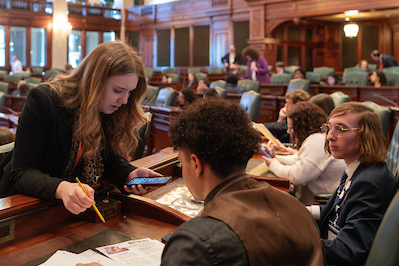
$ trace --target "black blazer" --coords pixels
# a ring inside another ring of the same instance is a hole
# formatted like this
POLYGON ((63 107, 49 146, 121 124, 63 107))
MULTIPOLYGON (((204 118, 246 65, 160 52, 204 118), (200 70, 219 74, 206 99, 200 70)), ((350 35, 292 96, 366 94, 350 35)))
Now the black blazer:
MULTIPOLYGON (((234 63, 237 64, 244 64, 241 62, 243 62, 242 58, 240 54, 236 52, 235 57, 234 63)), ((230 53, 227 53, 221 60, 223 64, 226 62, 230 65, 230 60, 229 56, 230 58, 230 53)))
POLYGON ((396 191, 396 181, 384 162, 366 167, 361 164, 353 174, 352 183, 346 198, 341 205, 339 216, 337 223, 341 230, 339 231, 335 240, 327 240, 328 228, 328 224, 329 220, 334 220, 335 214, 334 200, 335 200, 337 191, 336 190, 325 206, 321 206, 320 231, 328 265, 364 265, 374 239, 374 237, 384 214, 390 202, 396 191))
MULTIPOLYGON (((62 177, 69 160, 72 138, 72 127, 74 118, 74 114, 62 106, 57 95, 49 89, 47 85, 43 85, 30 91, 23 110, 19 119, 14 150, 12 159, 4 169, 4 175, 0 184, 0 191, 11 190, 18 193, 50 200, 55 200, 55 191, 60 182, 63 181, 62 177), (12 187, 6 188, 7 185, 12 187)), ((129 173, 136 168, 129 164, 125 159, 110 152, 107 156, 103 155, 104 161, 104 173, 103 178, 108 179, 118 187, 124 193, 123 186, 129 173)))
POLYGON ((399 65, 397 61, 393 56, 385 54, 381 54, 381 56, 382 64, 384 68, 393 66, 397 66, 399 65))

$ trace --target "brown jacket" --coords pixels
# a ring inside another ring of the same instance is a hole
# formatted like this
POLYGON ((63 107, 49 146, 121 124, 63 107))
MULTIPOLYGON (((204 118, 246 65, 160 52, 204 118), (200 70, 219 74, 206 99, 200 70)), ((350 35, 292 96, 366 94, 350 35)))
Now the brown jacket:
POLYGON ((258 265, 289 265, 314 266, 325 265, 323 249, 317 227, 310 215, 305 208, 297 199, 286 193, 278 190, 266 183, 260 182, 245 176, 234 180, 222 188, 205 206, 202 216, 211 216, 224 222, 236 233, 241 240, 247 252, 251 266, 258 265))

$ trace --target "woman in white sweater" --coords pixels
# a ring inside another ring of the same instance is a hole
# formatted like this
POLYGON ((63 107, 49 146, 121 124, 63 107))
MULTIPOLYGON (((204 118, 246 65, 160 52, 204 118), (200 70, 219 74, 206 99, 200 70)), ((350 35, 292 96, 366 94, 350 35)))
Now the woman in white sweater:
POLYGON ((325 140, 325 135, 321 132, 320 127, 327 119, 325 112, 315 104, 308 102, 299 102, 294 105, 288 113, 287 122, 288 128, 287 133, 289 133, 293 144, 300 150, 286 149, 281 145, 279 148, 289 152, 291 155, 275 155, 273 149, 265 145, 264 147, 273 158, 268 158, 264 155, 262 158, 276 176, 289 179, 292 184, 296 186, 301 186, 301 191, 299 200, 306 205, 315 203, 315 194, 322 192, 332 192, 338 187, 341 176, 346 166, 343 160, 340 160, 328 155, 324 150, 325 140))

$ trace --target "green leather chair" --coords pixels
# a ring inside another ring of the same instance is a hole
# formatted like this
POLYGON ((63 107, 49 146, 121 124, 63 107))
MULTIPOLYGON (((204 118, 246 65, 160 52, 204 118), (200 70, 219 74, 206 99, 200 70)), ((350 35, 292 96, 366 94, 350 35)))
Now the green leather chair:
POLYGON ((388 168, 395 177, 396 177, 397 183, 399 182, 399 123, 397 123, 388 148, 388 157, 386 163, 388 168))
POLYGON ((174 106, 176 94, 177 92, 173 88, 169 87, 167 87, 159 90, 155 103, 156 106, 174 106))
POLYGON ((389 69, 384 69, 383 71, 386 77, 389 86, 395 86, 397 81, 399 77, 399 71, 398 71, 394 69, 391 69, 387 68, 389 69))
POLYGON ((3 108, 5 103, 6 98, 6 94, 2 91, 0 91, 0 110, 1 112, 3 108))
POLYGON ((306 80, 307 78, 310 82, 310 84, 320 84, 321 80, 321 74, 319 73, 312 72, 308 71, 307 73, 306 71, 306 80))
POLYGON ((23 79, 28 83, 33 83, 38 84, 42 83, 42 79, 40 78, 31 77, 29 78, 23 79))
POLYGON ((174 68, 167 68, 163 70, 162 71, 163 74, 172 73, 176 73, 176 69, 174 68))
POLYGON ((368 64, 368 70, 371 72, 375 71, 377 68, 377 64, 368 64))
POLYGON ((170 73, 166 74, 167 77, 172 79, 172 83, 180 83, 180 74, 176 73, 170 73))
MULTIPOLYGON (((9 90, 9 83, 7 82, 1 82, 0 80, 0 91, 4 92, 5 95, 7 95, 9 90)), ((0 111, 1 113, 1 109, 0 111)))
POLYGON ((37 74, 42 74, 42 73, 44 69, 43 67, 32 67, 32 73, 37 74))
POLYGON ((188 68, 187 73, 197 73, 201 72, 201 68, 199 67, 190 67, 192 68, 188 68))
POLYGON ((261 103, 261 94, 252 90, 250 90, 242 94, 239 104, 247 113, 252 121, 257 122, 258 117, 259 115, 261 103))
POLYGON ((391 66, 393 67, 388 67, 384 68, 384 70, 393 71, 398 71, 399 73, 399 66, 391 66))
POLYGON ((345 85, 352 85, 363 86, 367 85, 368 79, 368 73, 365 71, 360 70, 358 71, 344 71, 342 80, 345 85))
POLYGON ((379 118, 380 122, 381 128, 385 136, 387 135, 388 128, 389 124, 389 121, 391 110, 388 108, 383 107, 373 102, 369 101, 366 101, 361 103, 373 109, 377 114, 379 118))
POLYGON ((211 89, 216 87, 217 86, 221 88, 225 89, 227 85, 226 81, 222 80, 215 80, 217 81, 212 81, 209 87, 210 89, 211 87, 211 89))
POLYGON ((132 159, 135 160, 139 159, 143 157, 148 136, 148 131, 149 133, 153 114, 150 112, 145 112, 144 115, 147 119, 147 122, 141 126, 138 130, 137 135, 138 142, 136 148, 132 154, 131 155, 132 159))
POLYGON ((197 80, 201 79, 202 78, 208 78, 208 75, 205 73, 195 73, 195 76, 197 80))
POLYGON ((286 94, 291 91, 298 90, 300 89, 303 90, 307 92, 309 91, 310 84, 310 80, 306 79, 298 78, 296 79, 292 79, 288 85, 287 89, 286 94))
POLYGON ((21 80, 22 80, 22 76, 14 75, 5 75, 4 77, 4 81, 9 81, 17 83, 21 80))
POLYGON ((256 92, 259 92, 260 84, 260 82, 255 80, 245 79, 241 80, 240 79, 237 83, 237 86, 245 90, 245 91, 249 91, 252 90, 256 92))
POLYGON ((35 88, 39 86, 40 85, 36 83, 32 83, 26 82, 26 85, 30 88, 28 89, 32 89, 35 88))
POLYGON ((147 79, 148 78, 152 78, 154 73, 154 69, 149 67, 145 67, 145 71, 147 79))
POLYGON ((226 99, 226 89, 222 88, 218 86, 216 86, 212 89, 216 89, 215 90, 219 96, 220 98, 225 99, 226 99))
POLYGON ((289 72, 289 73, 293 75, 298 68, 300 68, 300 66, 294 65, 289 65, 291 66, 286 66, 285 65, 284 70, 289 72))
POLYGON ((62 72, 59 71, 54 69, 50 69, 50 70, 45 71, 45 77, 49 79, 52 78, 56 77, 56 76, 62 72))
POLYGON ((336 107, 341 104, 345 102, 349 102, 350 97, 342 92, 341 91, 337 91, 335 92, 330 94, 334 102, 335 107, 336 107))
POLYGON ((247 65, 239 65, 238 71, 236 72, 241 73, 247 73, 247 65))
POLYGON ((381 223, 376 234, 366 262, 364 266, 395 266, 399 265, 399 208, 399 193, 397 192, 389 205, 387 210, 384 215, 381 223))
POLYGON ((315 67, 313 68, 313 72, 321 74, 321 78, 323 79, 327 78, 328 75, 335 72, 335 69, 331 67, 322 66, 320 67, 315 67))
POLYGON ((25 72, 18 72, 20 73, 15 73, 14 76, 21 76, 22 79, 29 77, 30 77, 31 73, 25 72))
POLYGON ((209 73, 215 74, 219 74, 223 73, 223 68, 219 67, 213 67, 209 68, 208 74, 209 73))
POLYGON ((147 89, 146 94, 145 94, 143 99, 142 99, 141 103, 145 105, 151 104, 155 104, 156 99, 159 91, 159 87, 154 86, 150 85, 147 85, 147 89))
POLYGON ((287 73, 283 73, 279 74, 274 74, 271 76, 271 80, 272 84, 289 84, 290 81, 292 77, 292 75, 287 73))
POLYGON ((348 67, 344 69, 344 73, 346 70, 346 72, 355 71, 361 71, 368 72, 364 69, 358 67, 358 66, 354 66, 352 67, 348 67))

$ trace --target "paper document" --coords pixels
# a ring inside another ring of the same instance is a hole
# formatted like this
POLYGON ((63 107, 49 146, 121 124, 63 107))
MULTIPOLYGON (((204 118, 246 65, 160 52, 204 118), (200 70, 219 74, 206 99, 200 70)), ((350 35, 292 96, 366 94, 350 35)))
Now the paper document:
POLYGON ((254 127, 260 132, 269 140, 271 141, 278 147, 279 145, 276 139, 272 134, 264 125, 265 124, 259 123, 255 123, 253 122, 254 127))
POLYGON ((78 263, 89 263, 96 262, 101 264, 105 266, 114 266, 123 265, 120 263, 118 263, 92 250, 88 250, 79 254, 77 254, 62 250, 59 250, 53 254, 47 261, 38 266, 74 266, 78 263))
POLYGON ((98 252, 99 251, 113 260, 119 263, 122 263, 130 265, 145 266, 159 266, 161 263, 161 256, 164 248, 164 244, 159 241, 146 238, 145 239, 133 240, 127 241, 112 245, 105 246, 97 248, 98 252))

